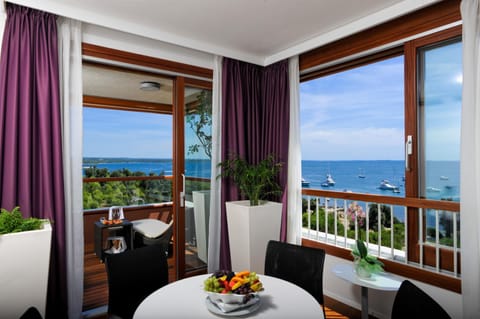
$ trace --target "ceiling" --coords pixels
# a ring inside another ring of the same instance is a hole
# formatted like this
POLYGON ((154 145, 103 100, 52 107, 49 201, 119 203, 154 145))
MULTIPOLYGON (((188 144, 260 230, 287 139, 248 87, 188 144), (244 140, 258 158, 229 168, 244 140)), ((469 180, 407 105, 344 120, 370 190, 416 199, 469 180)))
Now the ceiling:
POLYGON ((152 103, 173 104, 173 80, 150 73, 137 71, 129 69, 113 68, 94 64, 84 63, 82 68, 83 84, 83 91, 84 95, 111 98, 134 101, 140 101, 152 103), (160 84, 159 90, 145 91, 140 89, 142 81, 152 81, 160 84))
POLYGON ((237 59, 261 65, 267 65, 311 49, 431 4, 439 0, 155 0, 18 0, 8 1, 94 24, 209 53, 237 59))
MULTIPOLYGON (((154 0, 7 0, 14 3, 53 13, 85 22, 134 34, 204 52, 228 57, 261 65, 267 65, 311 49, 431 4, 439 0, 154 0)), ((153 103, 172 104, 172 80, 155 74, 136 70, 106 67, 84 64, 83 69, 83 93, 87 95, 153 103), (156 91, 144 91, 139 88, 141 81, 152 81, 160 83, 160 89, 156 91)), ((187 90, 185 99, 193 97, 199 92, 187 90)))

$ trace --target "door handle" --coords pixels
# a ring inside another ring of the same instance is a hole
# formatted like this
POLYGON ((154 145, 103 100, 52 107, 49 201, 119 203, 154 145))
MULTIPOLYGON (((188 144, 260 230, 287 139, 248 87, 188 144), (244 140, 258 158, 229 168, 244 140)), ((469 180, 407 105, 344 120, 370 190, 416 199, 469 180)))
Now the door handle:
POLYGON ((185 207, 185 183, 186 177, 185 179, 185 174, 181 174, 182 176, 182 183, 183 183, 182 187, 182 191, 180 193, 180 207, 185 207))
POLYGON ((409 159, 413 152, 413 139, 411 135, 409 135, 408 134, 407 139, 405 146, 405 167, 406 171, 410 171, 409 159))

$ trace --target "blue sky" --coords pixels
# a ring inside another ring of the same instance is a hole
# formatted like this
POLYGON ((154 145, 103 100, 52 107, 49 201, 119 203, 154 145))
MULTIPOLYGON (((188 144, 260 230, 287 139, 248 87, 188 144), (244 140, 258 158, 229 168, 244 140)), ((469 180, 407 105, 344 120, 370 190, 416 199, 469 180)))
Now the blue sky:
POLYGON ((302 159, 315 160, 320 156, 325 160, 374 159, 403 159, 403 115, 404 111, 403 92, 403 58, 399 57, 394 59, 366 66, 314 80, 302 83, 300 87, 302 157, 302 159))
MULTIPOLYGON (((326 160, 404 160, 404 120, 403 55, 358 68, 335 74, 300 84, 301 126, 302 158, 309 160, 321 159, 326 160)), ((425 109, 427 133, 425 139, 427 143, 426 152, 426 160, 459 160, 459 146, 461 94, 461 42, 438 49, 431 49, 426 52, 425 80, 427 84, 425 109)))
MULTIPOLYGON (((300 84, 302 158, 308 160, 404 160, 403 57, 397 57, 325 77, 300 84)), ((84 108, 84 156, 89 157, 126 157, 149 158, 172 158, 172 117, 167 115, 115 111, 92 108, 84 108)), ((461 43, 438 49, 427 50, 426 81, 426 103, 425 112, 427 119, 426 153, 427 159, 438 160, 458 160, 461 93, 461 43)))
POLYGON ((84 148, 83 152, 85 157, 124 157, 147 158, 172 158, 172 117, 167 115, 148 113, 117 111, 86 107, 84 110, 84 148))

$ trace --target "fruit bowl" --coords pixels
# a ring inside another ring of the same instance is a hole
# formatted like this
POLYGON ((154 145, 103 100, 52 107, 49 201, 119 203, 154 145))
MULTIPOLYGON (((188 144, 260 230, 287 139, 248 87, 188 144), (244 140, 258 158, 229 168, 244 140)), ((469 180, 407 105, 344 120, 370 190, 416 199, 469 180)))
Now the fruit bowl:
POLYGON ((226 304, 245 304, 254 299, 258 299, 258 292, 263 290, 263 285, 255 272, 245 271, 237 272, 237 273, 230 271, 216 271, 204 280, 204 289, 208 295, 211 301, 215 303, 220 302, 226 304))
POLYGON ((246 294, 225 293, 221 293, 209 292, 207 290, 206 294, 207 293, 210 299, 213 303, 216 303, 221 302, 225 304, 245 304, 250 300, 259 294, 255 292, 246 294))

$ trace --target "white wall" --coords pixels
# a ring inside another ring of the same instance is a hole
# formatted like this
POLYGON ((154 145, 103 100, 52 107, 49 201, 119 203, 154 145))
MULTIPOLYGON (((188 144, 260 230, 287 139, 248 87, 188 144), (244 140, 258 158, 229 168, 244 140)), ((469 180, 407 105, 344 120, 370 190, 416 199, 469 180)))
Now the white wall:
MULTIPOLYGON (((177 62, 184 63, 206 68, 213 69, 213 55, 207 53, 186 48, 143 37, 90 24, 82 23, 83 35, 83 42, 89 43, 116 49, 145 55, 177 62)), ((6 17, 6 13, 3 5, 0 5, 0 39, 3 39, 4 27, 6 17)))
POLYGON ((82 23, 83 37, 83 42, 107 47, 134 53, 141 54, 153 57, 160 58, 176 62, 184 63, 206 68, 213 69, 213 55, 207 53, 186 48, 147 38, 91 24, 82 23))
MULTIPOLYGON (((324 295, 328 296, 357 309, 361 309, 361 288, 337 277, 332 271, 335 264, 340 263, 352 263, 347 260, 327 255, 324 267, 324 295)), ((427 293, 440 304, 449 313, 452 318, 462 318, 462 300, 461 295, 447 290, 442 289, 413 280, 409 280, 427 293)), ((378 318, 390 318, 392 307, 396 292, 380 291, 369 288, 369 313, 378 318)), ((400 280, 409 279, 403 277, 397 276, 400 280)))

